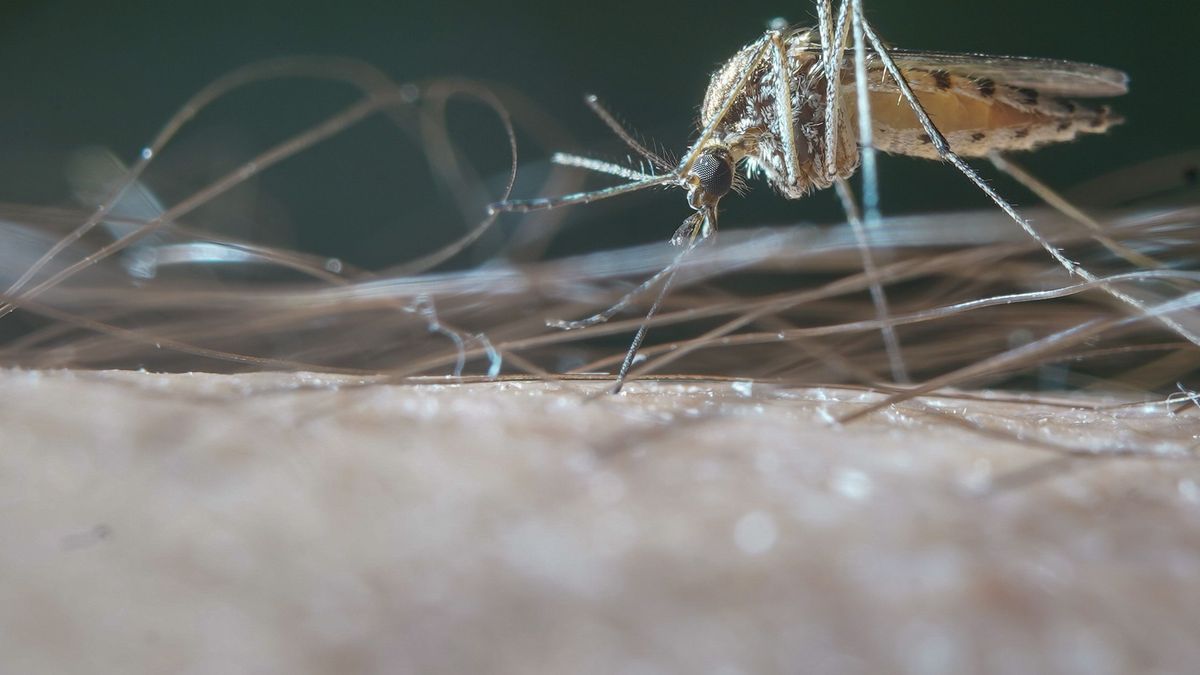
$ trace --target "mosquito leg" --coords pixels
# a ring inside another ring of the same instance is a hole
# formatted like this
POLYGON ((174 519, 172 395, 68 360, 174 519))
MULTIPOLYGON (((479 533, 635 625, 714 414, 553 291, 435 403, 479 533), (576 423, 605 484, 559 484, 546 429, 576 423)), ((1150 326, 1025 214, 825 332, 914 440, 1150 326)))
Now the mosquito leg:
POLYGON ((878 181, 878 175, 876 163, 876 152, 873 142, 866 64, 866 41, 864 37, 865 21, 862 15, 862 0, 845 0, 852 3, 853 14, 852 19, 854 38, 855 85, 858 111, 858 132, 860 148, 863 195, 863 207, 866 228, 869 233, 878 228, 880 219, 878 181))
POLYGON ((798 183, 800 172, 797 154, 792 104, 791 75, 787 59, 787 48, 781 33, 777 31, 769 31, 766 35, 771 44, 771 67, 774 71, 776 116, 780 124, 779 132, 784 152, 784 159, 787 175, 787 184, 794 185, 798 183))
POLYGON ((834 38, 833 37, 833 21, 831 18, 832 0, 818 0, 816 6, 818 17, 818 27, 822 51, 822 57, 826 74, 828 74, 834 66, 830 61, 829 57, 831 56, 834 38))
POLYGON ((845 0, 839 5, 836 22, 831 24, 831 11, 830 0, 821 0, 817 6, 821 32, 822 59, 825 66, 826 88, 825 133, 826 163, 825 171, 828 176, 834 176, 837 172, 838 151, 840 147, 839 131, 841 70, 847 34, 849 15, 847 11, 849 0, 845 0))
POLYGON ((870 282, 870 291, 876 312, 876 317, 881 325, 881 332, 891 369, 894 382, 907 385, 910 381, 902 354, 899 340, 890 317, 889 306, 886 295, 879 280, 867 231, 863 226, 850 186, 845 179, 838 178, 835 183, 836 190, 855 236, 859 249, 864 271, 870 282))
POLYGON ((585 101, 589 107, 609 128, 619 138, 633 150, 648 160, 657 168, 662 171, 669 172, 675 168, 659 155, 646 148, 634 138, 614 116, 601 104, 595 95, 590 94, 585 97, 585 101))
MULTIPOLYGON (((891 323, 886 295, 874 271, 874 264, 871 252, 871 235, 879 229, 881 220, 876 151, 873 143, 866 63, 866 42, 863 32, 861 0, 844 0, 839 10, 838 41, 828 52, 840 69, 845 12, 848 5, 852 7, 851 17, 854 39, 855 86, 858 115, 858 133, 863 195, 863 210, 865 218, 860 220, 854 212, 846 211, 858 243, 865 271, 870 279, 870 290, 877 317, 882 325, 881 331, 894 381, 899 384, 909 383, 909 379, 901 351, 899 340, 891 323)), ((844 206, 854 207, 854 200, 848 185, 838 178, 837 188, 844 206)), ((836 86, 840 81, 840 74, 828 81, 830 87, 836 86)), ((828 153, 832 159, 836 151, 836 143, 828 153)), ((829 101, 837 101, 838 95, 833 93, 829 101)))
POLYGON ((1101 224, 1023 168, 998 152, 988 153, 988 158, 997 169, 1011 177, 1032 192, 1057 211, 1088 228, 1093 234, 1093 238, 1114 254, 1130 263, 1146 269, 1157 269, 1163 267, 1162 263, 1149 256, 1134 250, 1108 236, 1101 224))
POLYGON ((720 125, 738 97, 742 95, 751 76, 764 57, 771 43, 772 34, 778 35, 777 31, 769 31, 750 47, 754 54, 741 73, 735 86, 728 91, 720 107, 710 120, 707 120, 705 126, 674 171, 679 176, 686 175, 712 136, 719 124, 720 125))
MULTIPOLYGON (((885 293, 877 277, 870 244, 870 233, 880 222, 874 149, 872 145, 865 63, 865 45, 858 22, 854 20, 855 36, 855 78, 859 110, 859 129, 864 185, 864 205, 867 217, 865 229, 849 185, 842 178, 836 178, 835 185, 844 210, 856 238, 865 272, 870 280, 870 291, 878 319, 883 326, 881 330, 894 381, 898 383, 908 383, 908 377, 895 331, 889 320, 890 313, 885 293)), ((859 16, 848 14, 847 9, 854 0, 845 0, 839 5, 836 23, 832 21, 831 0, 821 0, 817 6, 820 25, 821 46, 826 82, 826 171, 829 176, 836 176, 838 146, 842 56, 846 37, 847 19, 859 16)))
MULTIPOLYGON (((861 0, 854 0, 855 21, 861 25, 864 35, 879 58, 885 69, 895 82, 940 156, 954 166, 982 191, 1069 273, 1093 282, 1099 280, 1096 276, 1075 262, 1067 258, 1049 241, 1038 232, 1027 219, 1020 215, 1012 205, 1002 197, 973 169, 951 149, 943 134, 936 128, 887 50, 861 12, 861 0)), ((1136 298, 1108 284, 1099 286, 1114 297, 1134 308, 1143 315, 1152 315, 1152 311, 1136 298)), ((1155 317, 1178 334, 1200 347, 1200 336, 1186 328, 1169 316, 1159 314, 1155 317)))

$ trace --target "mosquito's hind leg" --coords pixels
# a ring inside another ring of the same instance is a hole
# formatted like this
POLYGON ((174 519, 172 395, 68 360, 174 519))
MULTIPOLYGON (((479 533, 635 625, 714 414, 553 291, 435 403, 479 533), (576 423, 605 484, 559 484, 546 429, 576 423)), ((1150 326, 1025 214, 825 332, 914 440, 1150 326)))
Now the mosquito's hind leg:
POLYGON ((892 324, 886 294, 876 274, 869 236, 879 228, 880 214, 875 150, 872 143, 865 63, 865 43, 856 20, 858 14, 847 11, 853 0, 843 0, 834 19, 830 0, 819 0, 818 11, 822 58, 826 80, 825 141, 825 174, 835 179, 835 186, 848 221, 855 235, 864 269, 869 279, 870 291, 893 379, 897 383, 907 383, 909 379, 898 337, 892 324), (864 220, 860 215, 848 183, 838 175, 838 151, 840 144, 841 70, 848 29, 852 23, 855 29, 855 81, 860 113, 858 135, 860 145, 864 220))
POLYGON ((993 166, 1025 187, 1054 209, 1090 230, 1092 237, 1112 253, 1130 263, 1146 269, 1156 269, 1164 267, 1162 263, 1111 238, 1099 222, 1020 166, 999 152, 990 152, 987 157, 993 166))
MULTIPOLYGON (((944 135, 938 130, 917 98, 887 49, 863 14, 860 0, 847 0, 853 3, 854 20, 862 29, 864 35, 886 71, 897 85, 940 157, 955 167, 983 192, 1069 273, 1091 282, 1100 281, 1095 275, 1068 258, 1034 228, 1030 222, 1025 218, 956 153, 952 150, 944 135)), ((1191 331, 1169 316, 1160 314, 1156 315, 1143 303, 1133 296, 1108 284, 1101 284, 1100 288, 1145 316, 1152 316, 1178 334, 1194 344, 1200 346, 1200 336, 1191 331)))
POLYGON ((835 188, 855 237, 863 266, 863 270, 869 281, 869 288, 877 318, 881 326, 881 332, 893 379, 897 384, 906 384, 910 382, 907 369, 902 354, 900 343, 890 316, 889 302, 880 282, 872 251, 869 231, 864 226, 856 205, 853 193, 846 179, 838 178, 835 183, 835 188))

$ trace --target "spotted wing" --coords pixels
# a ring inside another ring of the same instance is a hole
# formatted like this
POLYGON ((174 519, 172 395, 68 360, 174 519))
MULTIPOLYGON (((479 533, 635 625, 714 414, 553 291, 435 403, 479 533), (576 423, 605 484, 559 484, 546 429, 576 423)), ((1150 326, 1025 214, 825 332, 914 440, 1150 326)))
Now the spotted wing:
MULTIPOLYGON (((1127 78, 1122 72, 1099 66, 1049 59, 893 50, 889 51, 923 107, 953 149, 962 156, 982 156, 994 151, 1029 150, 1045 144, 1071 140, 1084 133, 1102 133, 1121 120, 1106 107, 1076 103, 1068 99, 1122 95, 1127 89, 1127 78)), ((891 78, 879 75, 882 65, 876 56, 868 65, 871 115, 875 128, 874 147, 887 152, 934 159, 939 156, 930 136, 907 105, 901 105, 897 87, 891 78)), ((842 75, 848 106, 855 102, 853 58, 850 54, 842 75)))
MULTIPOLYGON (((1120 71, 1098 65, 1051 59, 890 49, 889 52, 901 70, 943 71, 955 75, 977 79, 988 79, 1015 87, 1025 87, 1036 90, 1045 95, 1082 98, 1119 96, 1128 92, 1128 76, 1120 71)), ((853 52, 847 52, 848 69, 853 66, 853 52)), ((871 69, 881 68, 876 59, 872 59, 871 69)))

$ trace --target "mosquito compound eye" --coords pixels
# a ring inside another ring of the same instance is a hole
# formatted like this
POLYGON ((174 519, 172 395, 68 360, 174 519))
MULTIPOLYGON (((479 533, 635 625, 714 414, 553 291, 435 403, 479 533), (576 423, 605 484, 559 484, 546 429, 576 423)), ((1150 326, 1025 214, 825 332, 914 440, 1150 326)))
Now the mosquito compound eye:
POLYGON ((731 155, 725 149, 717 149, 704 152, 696 161, 691 172, 699 181, 698 190, 701 201, 708 204, 714 204, 726 194, 732 187, 734 176, 734 167, 731 155))

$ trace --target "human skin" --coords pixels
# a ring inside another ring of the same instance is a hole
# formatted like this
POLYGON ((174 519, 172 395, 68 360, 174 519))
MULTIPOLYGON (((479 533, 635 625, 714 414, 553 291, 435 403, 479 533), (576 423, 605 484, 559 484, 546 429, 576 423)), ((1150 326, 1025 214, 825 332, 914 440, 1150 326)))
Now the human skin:
POLYGON ((1045 401, 947 395, 901 403, 843 426, 833 422, 881 396, 852 389, 784 389, 730 382, 632 382, 622 396, 604 396, 602 382, 541 382, 398 385, 311 374, 225 375, 13 370, 0 377, 0 672, 631 672, 1079 672, 1185 672, 1200 662, 1200 476, 1193 455, 1200 408, 1157 404, 1117 408, 1097 398, 1045 401))

